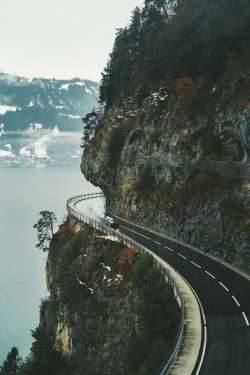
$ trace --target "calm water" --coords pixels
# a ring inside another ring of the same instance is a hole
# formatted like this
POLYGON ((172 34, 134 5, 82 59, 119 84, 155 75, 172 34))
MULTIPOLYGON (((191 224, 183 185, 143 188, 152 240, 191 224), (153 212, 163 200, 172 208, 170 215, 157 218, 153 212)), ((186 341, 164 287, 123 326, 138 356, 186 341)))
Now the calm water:
POLYGON ((8 168, 0 167, 0 365, 12 347, 17 345, 20 355, 24 358, 28 354, 32 340, 30 329, 35 329, 39 321, 39 306, 41 301, 47 294, 45 279, 45 268, 46 254, 35 247, 37 242, 36 231, 32 226, 39 220, 39 211, 48 210, 55 212, 61 223, 66 213, 66 200, 73 195, 99 190, 85 180, 78 167, 72 168, 54 168, 46 166, 28 168, 8 168))

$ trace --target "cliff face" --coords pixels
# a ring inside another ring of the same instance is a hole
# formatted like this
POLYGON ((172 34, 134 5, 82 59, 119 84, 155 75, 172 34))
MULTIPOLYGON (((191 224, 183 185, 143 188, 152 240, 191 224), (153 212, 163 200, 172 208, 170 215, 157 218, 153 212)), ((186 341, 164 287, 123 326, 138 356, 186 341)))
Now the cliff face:
MULTIPOLYGON (((132 285, 131 276, 133 267, 138 259, 139 255, 135 249, 127 249, 113 238, 107 237, 80 223, 70 218, 60 228, 51 243, 46 272, 48 288, 51 296, 41 306, 41 324, 47 331, 52 332, 52 341, 54 350, 64 356, 69 367, 65 374, 125 374, 133 374, 138 373, 140 367, 150 352, 152 341, 161 335, 160 341, 162 350, 157 349, 160 354, 159 363, 154 364, 156 370, 170 347, 178 327, 179 311, 177 303, 174 299, 173 292, 167 284, 157 286, 161 279, 160 273, 149 274, 147 279, 147 270, 143 267, 143 276, 139 278, 139 283, 143 282, 144 288, 149 287, 154 300, 149 302, 147 292, 145 297, 140 289, 132 285), (150 309, 155 310, 154 303, 158 303, 156 313, 150 313, 150 309), (153 290, 151 285, 154 281, 156 276, 156 290, 153 290), (150 303, 146 309, 145 303, 150 303), (151 319, 156 320, 153 325, 151 319)), ((152 265, 150 260, 147 268, 151 273, 152 265)))
MULTIPOLYGON (((105 114, 96 131, 95 136, 85 147, 81 165, 81 169, 86 178, 103 190, 107 199, 107 209, 112 211, 151 225, 166 234, 187 243, 249 271, 250 257, 248 246, 249 237, 250 169, 249 165, 250 147, 250 104, 244 91, 241 98, 236 98, 232 91, 236 90, 232 85, 226 90, 215 86, 210 89, 206 86, 206 94, 200 93, 201 97, 197 99, 198 83, 196 82, 180 94, 178 86, 172 87, 163 87, 148 96, 141 107, 136 107, 132 98, 119 106, 114 105, 105 114)), ((243 88, 238 86, 241 93, 243 88)))
POLYGON ((142 9, 136 8, 132 15, 130 25, 118 31, 110 59, 104 71, 100 89, 99 99, 105 110, 102 120, 95 129, 94 139, 89 138, 82 157, 81 169, 86 178, 103 190, 107 198, 107 209, 146 223, 177 239, 181 240, 249 271, 249 250, 247 246, 249 232, 250 124, 250 55, 249 2, 244 0, 198 2, 193 0, 177 1, 146 1, 142 9))
MULTIPOLYGON (((47 282, 50 293, 50 297, 45 304, 42 315, 42 323, 54 331, 55 349, 67 357, 71 364, 85 357, 97 365, 98 369, 102 368, 102 374, 115 373, 126 374, 128 369, 126 365, 127 359, 135 347, 135 343, 142 333, 137 324, 137 317, 134 309, 138 302, 138 296, 130 292, 129 283, 122 282, 123 277, 119 274, 117 258, 123 247, 119 243, 96 236, 89 235, 86 244, 82 244, 82 251, 71 266, 70 274, 60 275, 60 266, 56 265, 55 256, 59 264, 63 261, 53 253, 49 258, 47 265, 47 282)), ((71 220, 69 230, 80 231, 85 228, 71 220)))

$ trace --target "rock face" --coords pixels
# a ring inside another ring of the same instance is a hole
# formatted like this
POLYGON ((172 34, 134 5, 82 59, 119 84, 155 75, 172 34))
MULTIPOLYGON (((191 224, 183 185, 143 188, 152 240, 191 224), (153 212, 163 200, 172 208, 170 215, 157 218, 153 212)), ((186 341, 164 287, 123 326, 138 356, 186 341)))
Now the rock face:
MULTIPOLYGON (((50 296, 41 306, 41 324, 50 334, 54 350, 62 355, 69 367, 67 374, 100 374, 104 375, 115 374, 125 375, 138 373, 140 367, 147 359, 147 355, 151 349, 152 341, 160 336, 160 342, 164 341, 163 352, 159 362, 155 365, 157 369, 171 346, 177 333, 176 328, 179 322, 179 308, 170 285, 165 282, 161 275, 160 271, 156 274, 152 263, 148 264, 149 275, 147 281, 143 281, 144 291, 148 287, 152 292, 153 303, 148 306, 148 296, 133 284, 132 277, 134 266, 140 257, 136 249, 126 249, 121 243, 107 238, 93 229, 80 223, 73 219, 69 219, 61 227, 51 242, 46 271, 46 278, 50 296), (153 312, 149 313, 150 307, 153 312)), ((141 283, 142 277, 146 278, 147 272, 143 267, 143 276, 139 278, 141 283)))
POLYGON ((179 99, 174 92, 164 87, 147 97, 141 108, 135 106, 132 99, 124 102, 121 108, 114 106, 105 113, 93 139, 85 147, 81 165, 82 172, 89 181, 103 190, 107 199, 107 207, 109 211, 120 213, 126 216, 148 224, 168 235, 199 248, 203 251, 218 257, 246 271, 250 271, 249 233, 250 173, 249 163, 250 149, 250 103, 246 100, 239 102, 233 100, 229 92, 222 95, 213 90, 207 95, 207 104, 201 109, 193 110, 194 101, 188 97, 179 99), (116 148, 115 141, 118 137, 121 140, 116 148))

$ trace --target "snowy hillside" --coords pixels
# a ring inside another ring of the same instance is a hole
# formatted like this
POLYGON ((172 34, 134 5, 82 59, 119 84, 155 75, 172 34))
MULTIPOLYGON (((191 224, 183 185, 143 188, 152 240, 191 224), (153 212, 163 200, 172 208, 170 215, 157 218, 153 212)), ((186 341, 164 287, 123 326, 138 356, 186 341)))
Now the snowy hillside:
POLYGON ((21 77, 0 73, 0 164, 12 164, 57 163, 68 163, 78 159, 80 155, 81 134, 83 126, 81 119, 96 105, 99 87, 98 83, 87 80, 83 80, 76 78, 69 80, 62 80, 35 78, 31 80, 21 77))
POLYGON ((56 125, 60 131, 82 131, 81 119, 96 103, 99 87, 98 83, 86 80, 76 78, 69 80, 62 80, 35 78, 31 81, 26 78, 8 75, 0 72, 0 124, 4 124, 4 131, 23 130, 27 130, 32 123, 36 123, 41 124, 43 128, 54 128, 56 125))

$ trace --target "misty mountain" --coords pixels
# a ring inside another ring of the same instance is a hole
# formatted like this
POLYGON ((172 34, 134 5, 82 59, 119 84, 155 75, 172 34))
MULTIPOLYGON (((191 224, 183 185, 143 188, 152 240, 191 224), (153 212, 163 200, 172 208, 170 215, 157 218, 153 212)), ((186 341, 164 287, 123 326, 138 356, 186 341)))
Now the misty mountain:
POLYGON ((35 78, 31 80, 21 77, 9 75, 0 72, 0 165, 12 165, 51 164, 65 164, 80 163, 80 148, 83 124, 82 125, 82 118, 95 107, 100 84, 87 80, 83 80, 76 78, 69 80, 62 80, 35 78))
POLYGON ((30 80, 26 78, 0 73, 0 122, 4 131, 26 130, 33 126, 53 129, 56 125, 60 131, 82 131, 82 125, 81 118, 88 112, 89 112, 96 103, 99 87, 98 83, 87 80, 76 78, 69 80, 63 80, 36 78, 30 80))

